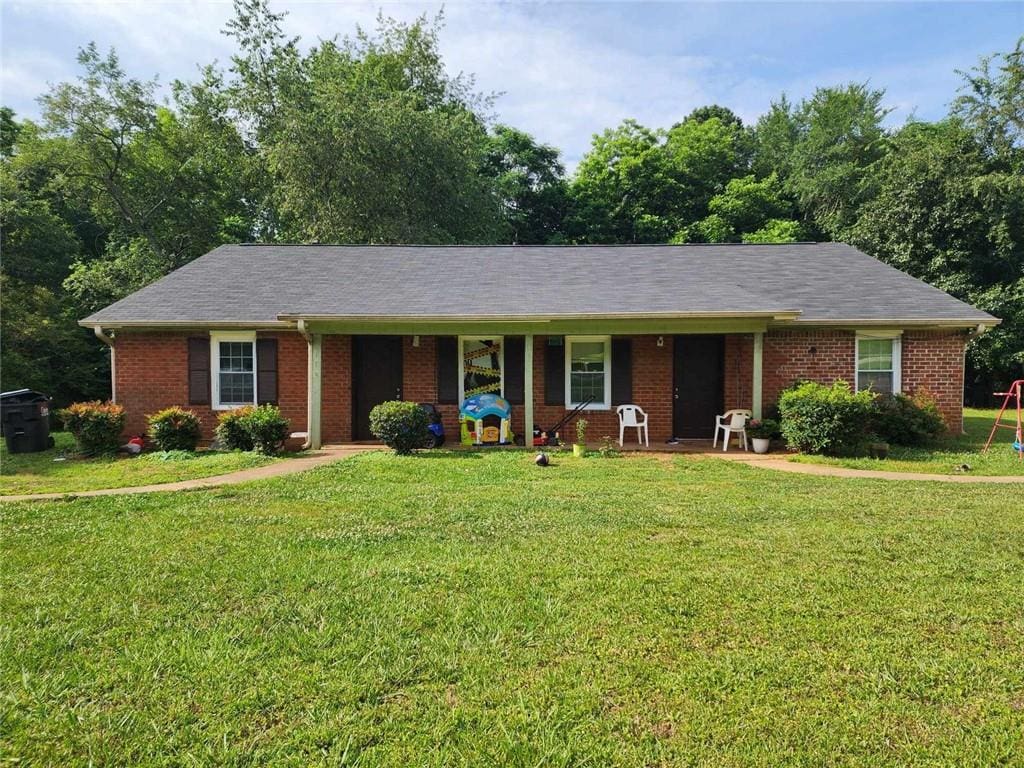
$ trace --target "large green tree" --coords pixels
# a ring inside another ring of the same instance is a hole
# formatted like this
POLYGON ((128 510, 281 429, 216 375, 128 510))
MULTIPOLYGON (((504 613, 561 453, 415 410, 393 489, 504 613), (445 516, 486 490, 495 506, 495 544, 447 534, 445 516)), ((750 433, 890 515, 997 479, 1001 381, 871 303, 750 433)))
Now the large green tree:
POLYGON ((544 244, 564 241, 564 226, 568 204, 568 189, 565 177, 565 171, 556 148, 538 142, 527 133, 509 126, 499 124, 494 127, 488 138, 483 173, 492 180, 500 203, 502 219, 506 228, 509 242, 523 244, 544 244))

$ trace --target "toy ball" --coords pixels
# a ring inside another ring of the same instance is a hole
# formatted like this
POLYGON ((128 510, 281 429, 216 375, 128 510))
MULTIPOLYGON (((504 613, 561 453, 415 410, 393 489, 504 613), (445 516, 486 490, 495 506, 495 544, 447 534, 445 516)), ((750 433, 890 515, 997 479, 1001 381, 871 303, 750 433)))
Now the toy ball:
POLYGON ((541 467, 545 467, 549 465, 549 461, 548 457, 545 453, 541 452, 537 454, 535 460, 535 464, 541 467))

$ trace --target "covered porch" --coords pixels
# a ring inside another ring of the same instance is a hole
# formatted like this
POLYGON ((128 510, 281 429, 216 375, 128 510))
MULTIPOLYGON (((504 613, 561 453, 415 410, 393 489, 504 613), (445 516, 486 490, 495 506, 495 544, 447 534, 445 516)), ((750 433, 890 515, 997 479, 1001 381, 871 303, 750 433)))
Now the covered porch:
MULTIPOLYGON (((689 453, 710 450, 714 416, 729 408, 748 408, 759 418, 763 407, 763 337, 772 321, 793 319, 775 314, 704 316, 689 317, 485 318, 394 320, 330 317, 280 317, 293 324, 306 340, 308 445, 367 440, 365 423, 369 409, 379 401, 397 399, 436 404, 451 442, 458 442, 458 408, 468 393, 486 391, 503 396, 512 404, 512 430, 529 444, 534 424, 548 431, 587 396, 594 401, 578 414, 588 421, 588 442, 599 444, 604 436, 618 437, 617 405, 633 402, 649 414, 651 448, 689 453), (670 437, 688 438, 676 445, 665 444, 670 437), (325 435, 325 410, 331 425, 325 435)), ((562 441, 572 442, 574 423, 563 424, 562 441)))

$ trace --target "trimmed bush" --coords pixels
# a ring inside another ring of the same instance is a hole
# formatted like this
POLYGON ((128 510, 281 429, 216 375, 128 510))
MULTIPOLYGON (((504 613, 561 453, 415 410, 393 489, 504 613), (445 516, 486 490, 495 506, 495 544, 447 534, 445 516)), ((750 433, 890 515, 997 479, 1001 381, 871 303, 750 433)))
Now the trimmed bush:
POLYGON ((426 413, 417 403, 400 401, 387 401, 376 406, 370 411, 370 432, 398 454, 409 454, 416 448, 422 447, 428 437, 428 419, 426 413))
POLYGON ((889 395, 879 395, 875 400, 872 421, 872 430, 879 439, 891 444, 910 446, 922 445, 933 440, 947 428, 933 395, 924 389, 910 395, 901 394, 889 395))
POLYGON ((255 448, 251 436, 245 427, 243 419, 255 409, 251 406, 245 406, 233 410, 222 412, 218 417, 218 421, 215 431, 216 439, 226 448, 230 450, 251 451, 255 448))
POLYGON ((148 416, 149 436, 161 451, 194 451, 201 437, 201 427, 199 417, 193 412, 175 406, 170 407, 148 416))
POLYGON ((271 405, 262 405, 252 409, 240 418, 241 426, 251 441, 254 450, 264 455, 274 455, 280 451, 289 433, 289 421, 282 416, 278 407, 271 405))
POLYGON ((804 453, 832 455, 853 455, 863 450, 872 427, 874 394, 866 391, 854 393, 846 381, 837 381, 830 387, 814 382, 803 382, 783 392, 778 403, 782 419, 782 434, 789 446, 804 453))
POLYGON ((74 436, 79 453, 90 456, 106 453, 116 452, 120 444, 120 438, 126 423, 126 417, 123 407, 113 403, 97 401, 73 403, 56 414, 62 420, 66 429, 74 436))

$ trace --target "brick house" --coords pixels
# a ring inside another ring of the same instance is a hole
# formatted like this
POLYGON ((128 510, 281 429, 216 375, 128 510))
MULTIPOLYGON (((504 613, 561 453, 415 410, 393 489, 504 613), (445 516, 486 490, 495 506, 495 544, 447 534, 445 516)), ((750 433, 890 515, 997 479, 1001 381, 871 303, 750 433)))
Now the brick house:
POLYGON ((519 435, 527 424, 550 426, 585 399, 591 436, 617 434, 616 404, 637 403, 649 413, 651 440, 710 437, 715 415, 729 408, 749 408, 758 416, 795 380, 848 381, 858 388, 910 392, 924 387, 936 395, 950 430, 961 431, 965 343, 1000 321, 845 244, 593 246, 360 246, 224 245, 81 322, 112 347, 112 397, 128 411, 128 432, 144 432, 146 415, 169 405, 185 405, 200 414, 209 439, 219 411, 248 403, 276 403, 310 445, 368 439, 368 412, 374 404, 395 398, 437 404, 451 433, 466 393, 496 391, 513 404, 512 429, 519 435))

